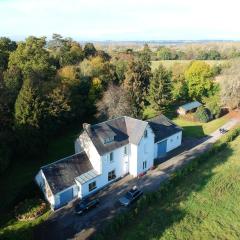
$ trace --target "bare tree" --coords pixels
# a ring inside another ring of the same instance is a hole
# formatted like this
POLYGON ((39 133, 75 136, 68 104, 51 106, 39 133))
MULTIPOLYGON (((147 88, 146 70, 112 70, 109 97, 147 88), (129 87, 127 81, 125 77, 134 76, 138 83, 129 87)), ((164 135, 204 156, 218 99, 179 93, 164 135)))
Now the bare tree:
POLYGON ((103 119, 109 119, 124 115, 131 116, 132 116, 132 109, 130 101, 130 97, 126 90, 120 86, 118 86, 111 84, 105 92, 101 100, 97 103, 97 107, 98 111, 97 117, 103 119))
POLYGON ((238 107, 240 107, 240 60, 238 59, 239 60, 234 60, 229 68, 225 69, 222 74, 218 78, 218 82, 220 83, 221 91, 221 99, 223 104, 228 107, 232 109, 238 107))

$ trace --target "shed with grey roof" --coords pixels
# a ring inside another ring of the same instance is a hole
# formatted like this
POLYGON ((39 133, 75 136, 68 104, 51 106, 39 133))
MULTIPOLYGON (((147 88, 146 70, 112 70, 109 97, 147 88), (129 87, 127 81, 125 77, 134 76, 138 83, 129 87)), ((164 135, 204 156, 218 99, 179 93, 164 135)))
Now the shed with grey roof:
POLYGON ((188 113, 189 112, 194 111, 203 104, 201 104, 201 103, 197 101, 194 101, 183 105, 179 107, 177 111, 180 115, 184 115, 188 113))

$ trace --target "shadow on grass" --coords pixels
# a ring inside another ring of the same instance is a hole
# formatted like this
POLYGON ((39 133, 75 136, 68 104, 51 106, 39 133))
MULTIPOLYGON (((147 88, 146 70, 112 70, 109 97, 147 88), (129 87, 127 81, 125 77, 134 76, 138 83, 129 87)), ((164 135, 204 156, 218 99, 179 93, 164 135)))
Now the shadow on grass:
MULTIPOLYGON (((139 213, 130 221, 126 220, 121 226, 116 228, 116 230, 112 230, 111 223, 105 226, 105 230, 101 233, 101 231, 95 236, 91 236, 95 239, 159 239, 169 227, 181 221, 186 216, 186 212, 180 207, 180 203, 186 200, 192 193, 201 191, 211 179, 214 174, 213 170, 217 165, 222 164, 231 156, 233 151, 229 146, 211 158, 202 159, 200 166, 195 166, 192 172, 169 181, 165 188, 158 192, 150 194, 150 204, 146 204, 145 207, 138 209, 139 213), (203 161, 207 159, 209 161, 203 161)), ((145 181, 146 187, 152 185, 154 177, 147 177, 149 178, 145 181)))
POLYGON ((199 125, 194 125, 196 126, 185 126, 181 127, 183 128, 183 137, 188 137, 201 138, 206 136, 203 130, 203 127, 199 125))

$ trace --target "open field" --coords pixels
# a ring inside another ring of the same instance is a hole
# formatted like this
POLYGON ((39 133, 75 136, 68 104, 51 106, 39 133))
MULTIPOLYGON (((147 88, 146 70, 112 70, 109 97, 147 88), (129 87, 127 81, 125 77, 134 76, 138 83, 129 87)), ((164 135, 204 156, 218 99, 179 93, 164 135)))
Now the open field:
MULTIPOLYGON (((158 61, 152 61, 152 68, 153 70, 157 68, 160 65, 158 64, 163 64, 167 69, 171 68, 173 64, 178 63, 185 64, 185 65, 189 64, 192 60, 162 60, 158 61)), ((199 61, 203 61, 211 65, 212 66, 216 64, 223 64, 227 63, 227 60, 201 60, 199 61)))
MULTIPOLYGON (((226 148, 209 158, 194 170, 190 173, 184 176, 164 195, 149 206, 148 206, 125 226, 118 230, 118 234, 114 239, 123 239, 127 240, 142 239, 240 239, 240 207, 239 203, 240 199, 240 163, 239 159, 240 151, 240 137, 229 144, 226 148)), ((111 239, 111 235, 107 235, 105 239, 111 239)))

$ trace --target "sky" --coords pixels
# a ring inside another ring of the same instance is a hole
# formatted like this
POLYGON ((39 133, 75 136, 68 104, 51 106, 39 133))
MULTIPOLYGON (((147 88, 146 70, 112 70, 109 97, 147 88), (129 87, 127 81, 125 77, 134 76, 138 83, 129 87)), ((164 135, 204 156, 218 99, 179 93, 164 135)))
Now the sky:
POLYGON ((65 37, 71 37, 77 40, 93 40, 100 41, 107 40, 128 41, 143 40, 141 41, 158 40, 214 40, 218 39, 227 40, 240 40, 240 13, 239 15, 240 4, 240 0, 143 0, 38 0, 0 0, 0 36, 7 36, 19 41, 30 35, 51 37, 53 33, 58 33, 65 37))

